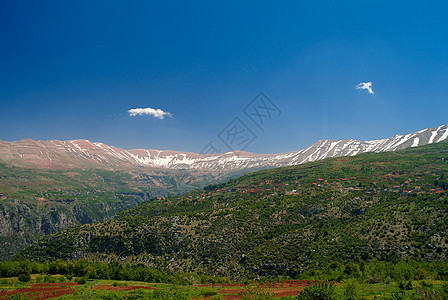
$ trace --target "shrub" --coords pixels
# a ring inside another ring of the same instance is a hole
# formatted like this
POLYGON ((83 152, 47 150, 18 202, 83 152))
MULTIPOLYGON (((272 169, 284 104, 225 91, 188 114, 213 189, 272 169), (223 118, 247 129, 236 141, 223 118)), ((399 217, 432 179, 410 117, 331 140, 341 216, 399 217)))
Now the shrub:
POLYGON ((444 295, 448 296, 448 282, 445 282, 442 286, 442 291, 444 295))
POLYGON ((347 265, 346 263, 344 270, 344 274, 348 275, 349 276, 354 276, 358 275, 359 271, 359 266, 357 264, 353 263, 348 263, 347 265))
POLYGON ((205 292, 202 296, 205 298, 210 298, 214 296, 218 295, 218 293, 213 291, 209 291, 205 292))
POLYGON ((414 276, 414 280, 421 280, 425 279, 429 277, 429 275, 427 271, 421 268, 419 268, 418 267, 417 272, 414 276))
POLYGON ((330 283, 326 283, 324 282, 325 283, 320 283, 313 285, 310 286, 304 289, 296 298, 296 299, 301 300, 331 300, 336 299, 336 295, 335 291, 334 284, 330 283))
POLYGON ((188 295, 183 291, 176 288, 171 288, 173 289, 165 290, 155 290, 150 294, 151 296, 147 299, 173 300, 171 299, 182 300, 186 300, 188 299, 188 295))
POLYGON ((393 293, 390 298, 392 300, 403 300, 407 299, 406 296, 405 292, 403 291, 398 291, 394 293, 393 293))
POLYGON ((275 296, 273 292, 268 289, 262 287, 258 285, 256 286, 251 286, 246 289, 247 293, 244 294, 243 299, 248 300, 254 299, 255 300, 269 300, 274 299, 275 296))
POLYGON ((448 270, 445 268, 440 268, 438 271, 438 279, 444 280, 448 280, 448 270))
POLYGON ((434 285, 425 281, 421 281, 420 284, 423 288, 432 288, 433 286, 434 285))
POLYGON ((382 282, 384 282, 384 277, 382 276, 367 276, 366 280, 364 281, 369 284, 374 284, 382 282))
POLYGON ((398 286, 400 290, 412 290, 413 288, 412 284, 409 280, 407 283, 401 282, 398 283, 398 286))
POLYGON ((79 284, 82 285, 86 283, 86 279, 83 277, 76 277, 74 281, 79 284))
POLYGON ((49 275, 45 275, 44 278, 44 282, 48 283, 52 283, 56 282, 55 278, 53 276, 49 275))
POLYGON ((31 280, 31 276, 29 274, 25 273, 24 274, 20 274, 18 277, 18 280, 22 282, 29 282, 31 280))
POLYGON ((20 294, 16 294, 14 295, 13 295, 8 299, 13 300, 28 300, 28 298, 20 294))
POLYGON ((344 298, 348 300, 353 300, 360 299, 360 294, 359 285, 353 280, 349 280, 351 281, 348 281, 344 290, 344 298))

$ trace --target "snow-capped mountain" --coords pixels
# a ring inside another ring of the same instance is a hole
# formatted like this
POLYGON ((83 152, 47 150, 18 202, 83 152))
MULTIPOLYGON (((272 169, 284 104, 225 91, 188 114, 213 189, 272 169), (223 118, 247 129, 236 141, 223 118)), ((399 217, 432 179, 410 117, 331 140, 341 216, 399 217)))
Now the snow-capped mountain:
POLYGON ((69 169, 70 168, 96 168, 119 169, 141 166, 168 169, 194 169, 224 171, 284 166, 293 165, 324 159, 329 157, 350 156, 366 152, 377 152, 392 151, 439 142, 448 139, 448 125, 443 125, 438 127, 425 129, 414 133, 402 134, 386 139, 367 141, 361 141, 349 139, 343 140, 321 140, 307 148, 287 153, 277 154, 257 154, 239 151, 217 154, 203 154, 175 151, 146 150, 142 149, 126 150, 86 140, 80 140, 60 141, 56 140, 44 141, 36 141, 29 139, 13 142, 0 141, 0 161, 9 164, 28 167, 69 169))

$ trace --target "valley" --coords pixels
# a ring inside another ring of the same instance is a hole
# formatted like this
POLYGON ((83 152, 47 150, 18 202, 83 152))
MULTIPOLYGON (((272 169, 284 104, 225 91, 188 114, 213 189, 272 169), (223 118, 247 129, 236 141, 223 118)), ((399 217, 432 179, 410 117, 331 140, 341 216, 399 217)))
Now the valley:
POLYGON ((97 222, 112 218, 121 211, 135 207, 140 203, 153 197, 165 197, 171 194, 176 195, 193 189, 200 188, 209 183, 218 181, 217 176, 209 172, 194 171, 186 172, 175 170, 146 170, 142 169, 126 170, 83 169, 55 170, 28 168, 0 164, 0 258, 5 259, 10 257, 18 251, 31 244, 44 235, 76 225, 97 222))

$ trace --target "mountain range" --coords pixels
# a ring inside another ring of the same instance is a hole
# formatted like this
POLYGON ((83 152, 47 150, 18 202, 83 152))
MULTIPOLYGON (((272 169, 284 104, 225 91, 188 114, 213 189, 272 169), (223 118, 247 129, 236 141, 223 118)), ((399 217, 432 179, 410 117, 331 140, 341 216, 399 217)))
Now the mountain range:
MULTIPOLYGON (((402 261, 442 262, 447 260, 448 246, 448 197, 448 141, 391 152, 365 153, 354 156, 334 158, 292 166, 257 171, 226 182, 165 199, 155 198, 144 202, 132 209, 123 211, 110 220, 72 227, 47 236, 16 255, 15 259, 52 260, 59 259, 70 260, 82 258, 93 261, 141 264, 174 272, 199 273, 236 279, 269 276, 289 276, 295 279, 306 270, 351 263, 360 266, 375 259, 395 263, 402 261)), ((408 269, 399 269, 405 273, 408 269)))
POLYGON ((349 156, 367 152, 378 152, 393 151, 440 142, 448 138, 448 125, 434 127, 407 134, 398 134, 390 138, 367 141, 362 141, 350 139, 338 140, 321 140, 304 149, 281 154, 258 154, 241 151, 233 151, 225 153, 209 154, 201 154, 188 152, 147 149, 140 149, 126 150, 97 142, 91 142, 87 140, 77 140, 61 141, 57 140, 39 141, 28 139, 12 142, 0 141, 0 161, 10 165, 35 168, 54 169, 87 168, 126 169, 136 167, 144 167, 168 169, 191 169, 228 171, 237 170, 270 168, 300 164, 332 157, 349 156))
POLYGON ((298 165, 331 157, 352 156, 365 152, 387 152, 430 144, 436 144, 448 138, 448 125, 443 125, 438 127, 425 129, 414 133, 399 135, 390 138, 370 141, 346 140, 320 140, 306 149, 280 154, 257 154, 239 151, 217 154, 201 154, 176 151, 146 150, 142 149, 126 150, 85 140, 57 141, 35 141, 30 139, 13 142, 0 141, 0 259, 10 257, 25 247, 35 242, 41 237, 75 225, 94 223, 112 218, 122 211, 133 207, 152 198, 163 198, 203 188, 210 184, 221 183, 256 170, 298 165))

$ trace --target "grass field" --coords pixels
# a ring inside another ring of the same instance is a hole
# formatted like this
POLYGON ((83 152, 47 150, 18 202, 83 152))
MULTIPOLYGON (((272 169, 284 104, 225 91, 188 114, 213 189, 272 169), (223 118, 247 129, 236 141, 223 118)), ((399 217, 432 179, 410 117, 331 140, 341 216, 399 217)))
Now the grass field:
MULTIPOLYGON (((30 282, 24 283, 15 278, 6 278, 0 279, 0 299, 144 299, 275 299, 295 299, 303 290, 316 284, 312 281, 285 281, 243 284, 236 283, 224 284, 177 285, 162 283, 152 283, 133 281, 95 280, 85 280, 81 278, 74 278, 70 281, 65 277, 56 275, 50 276, 32 275, 30 282)), ((447 299, 447 282, 432 280, 426 281, 415 281, 405 282, 400 289, 400 284, 396 282, 384 283, 359 283, 355 281, 350 281, 334 284, 333 291, 333 298, 321 298, 325 299, 447 299)))

